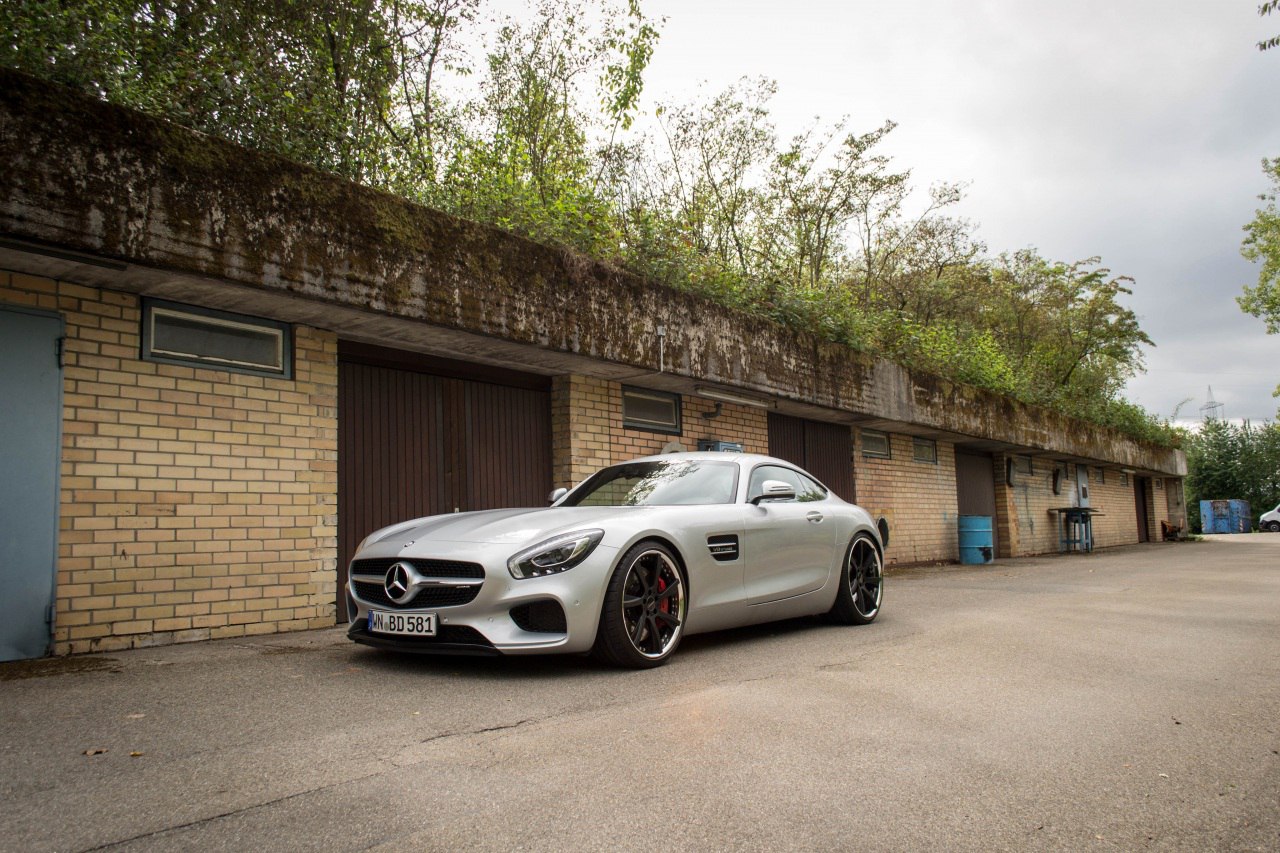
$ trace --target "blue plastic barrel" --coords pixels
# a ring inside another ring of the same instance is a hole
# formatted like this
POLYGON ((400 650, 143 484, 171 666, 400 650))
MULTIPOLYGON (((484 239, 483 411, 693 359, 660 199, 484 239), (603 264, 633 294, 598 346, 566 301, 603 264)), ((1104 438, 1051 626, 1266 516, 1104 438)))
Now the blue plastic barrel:
POLYGON ((960 515, 958 519, 960 558, 962 564, 980 565, 992 562, 994 556, 992 518, 988 516, 960 515))

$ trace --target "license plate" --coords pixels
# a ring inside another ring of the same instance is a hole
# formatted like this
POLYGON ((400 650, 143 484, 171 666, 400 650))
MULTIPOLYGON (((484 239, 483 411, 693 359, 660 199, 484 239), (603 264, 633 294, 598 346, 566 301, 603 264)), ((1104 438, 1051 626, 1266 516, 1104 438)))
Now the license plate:
POLYGON ((417 636, 435 636, 437 632, 436 613, 396 613, 372 610, 368 614, 368 631, 378 633, 417 636))

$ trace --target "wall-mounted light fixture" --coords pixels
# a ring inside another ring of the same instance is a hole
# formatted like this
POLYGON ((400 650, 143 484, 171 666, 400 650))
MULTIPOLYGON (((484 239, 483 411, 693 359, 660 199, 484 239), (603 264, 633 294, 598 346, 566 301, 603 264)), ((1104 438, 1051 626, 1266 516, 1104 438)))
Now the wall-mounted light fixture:
POLYGON ((747 395, 736 392, 732 392, 704 386, 695 386, 696 395, 704 398, 741 405, 767 409, 772 409, 776 407, 775 401, 766 398, 747 395))

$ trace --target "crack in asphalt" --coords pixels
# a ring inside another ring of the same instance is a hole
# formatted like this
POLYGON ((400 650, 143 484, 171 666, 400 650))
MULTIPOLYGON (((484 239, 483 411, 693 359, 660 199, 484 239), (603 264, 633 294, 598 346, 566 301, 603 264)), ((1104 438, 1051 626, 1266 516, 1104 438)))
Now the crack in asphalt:
MULTIPOLYGON (((190 830, 226 819, 242 816, 311 795, 376 778, 392 771, 384 769, 332 782, 201 818, 80 849, 78 853, 94 853, 190 830)), ((533 723, 546 722, 587 713, 606 711, 622 706, 621 700, 597 706, 585 706, 568 708, 543 718, 525 718, 512 722, 456 731, 442 732, 417 742, 418 746, 446 740, 514 730, 533 723)), ((726 680, 715 686, 774 680, 792 673, 776 672, 738 681, 726 680)), ((402 761, 387 757, 394 770, 401 770, 421 763, 422 759, 402 761)), ((820 665, 819 670, 849 665, 850 661, 820 665)), ((697 685, 697 690, 706 690, 710 685, 697 685)))
MULTIPOLYGON (((385 774, 390 771, 380 770, 365 775, 340 780, 210 816, 81 849, 80 853, 92 853, 195 828, 221 820, 240 816, 262 809, 278 805, 302 797, 355 783, 366 781, 385 774)), ((530 717, 515 722, 462 731, 444 732, 420 741, 419 745, 452 738, 472 736, 515 729, 537 721, 530 717)), ((413 761, 401 763, 392 759, 391 764, 396 770, 410 767, 419 762, 413 761)))
POLYGON ((107 850, 135 842, 179 832, 228 818, 234 817, 290 801, 298 798, 325 791, 345 785, 361 782, 379 776, 382 772, 375 772, 358 777, 341 780, 214 815, 136 835, 131 837, 108 842, 91 847, 81 849, 80 853, 92 853, 96 851, 107 850))
MULTIPOLYGON (((457 731, 443 732, 419 741, 419 745, 430 743, 440 740, 488 733, 513 729, 536 721, 532 719, 523 719, 514 723, 497 725, 476 729, 457 731)), ((559 715, 553 715, 550 720, 559 715)))

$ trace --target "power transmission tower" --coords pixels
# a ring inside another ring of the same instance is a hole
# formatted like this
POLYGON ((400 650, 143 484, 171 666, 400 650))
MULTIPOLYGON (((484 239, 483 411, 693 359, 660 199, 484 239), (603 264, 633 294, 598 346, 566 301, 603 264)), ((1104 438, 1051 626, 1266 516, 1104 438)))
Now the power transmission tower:
POLYGON ((1204 405, 1199 408, 1204 421, 1214 420, 1218 420, 1222 419, 1225 404, 1215 401, 1211 386, 1208 386, 1207 399, 1204 405))

